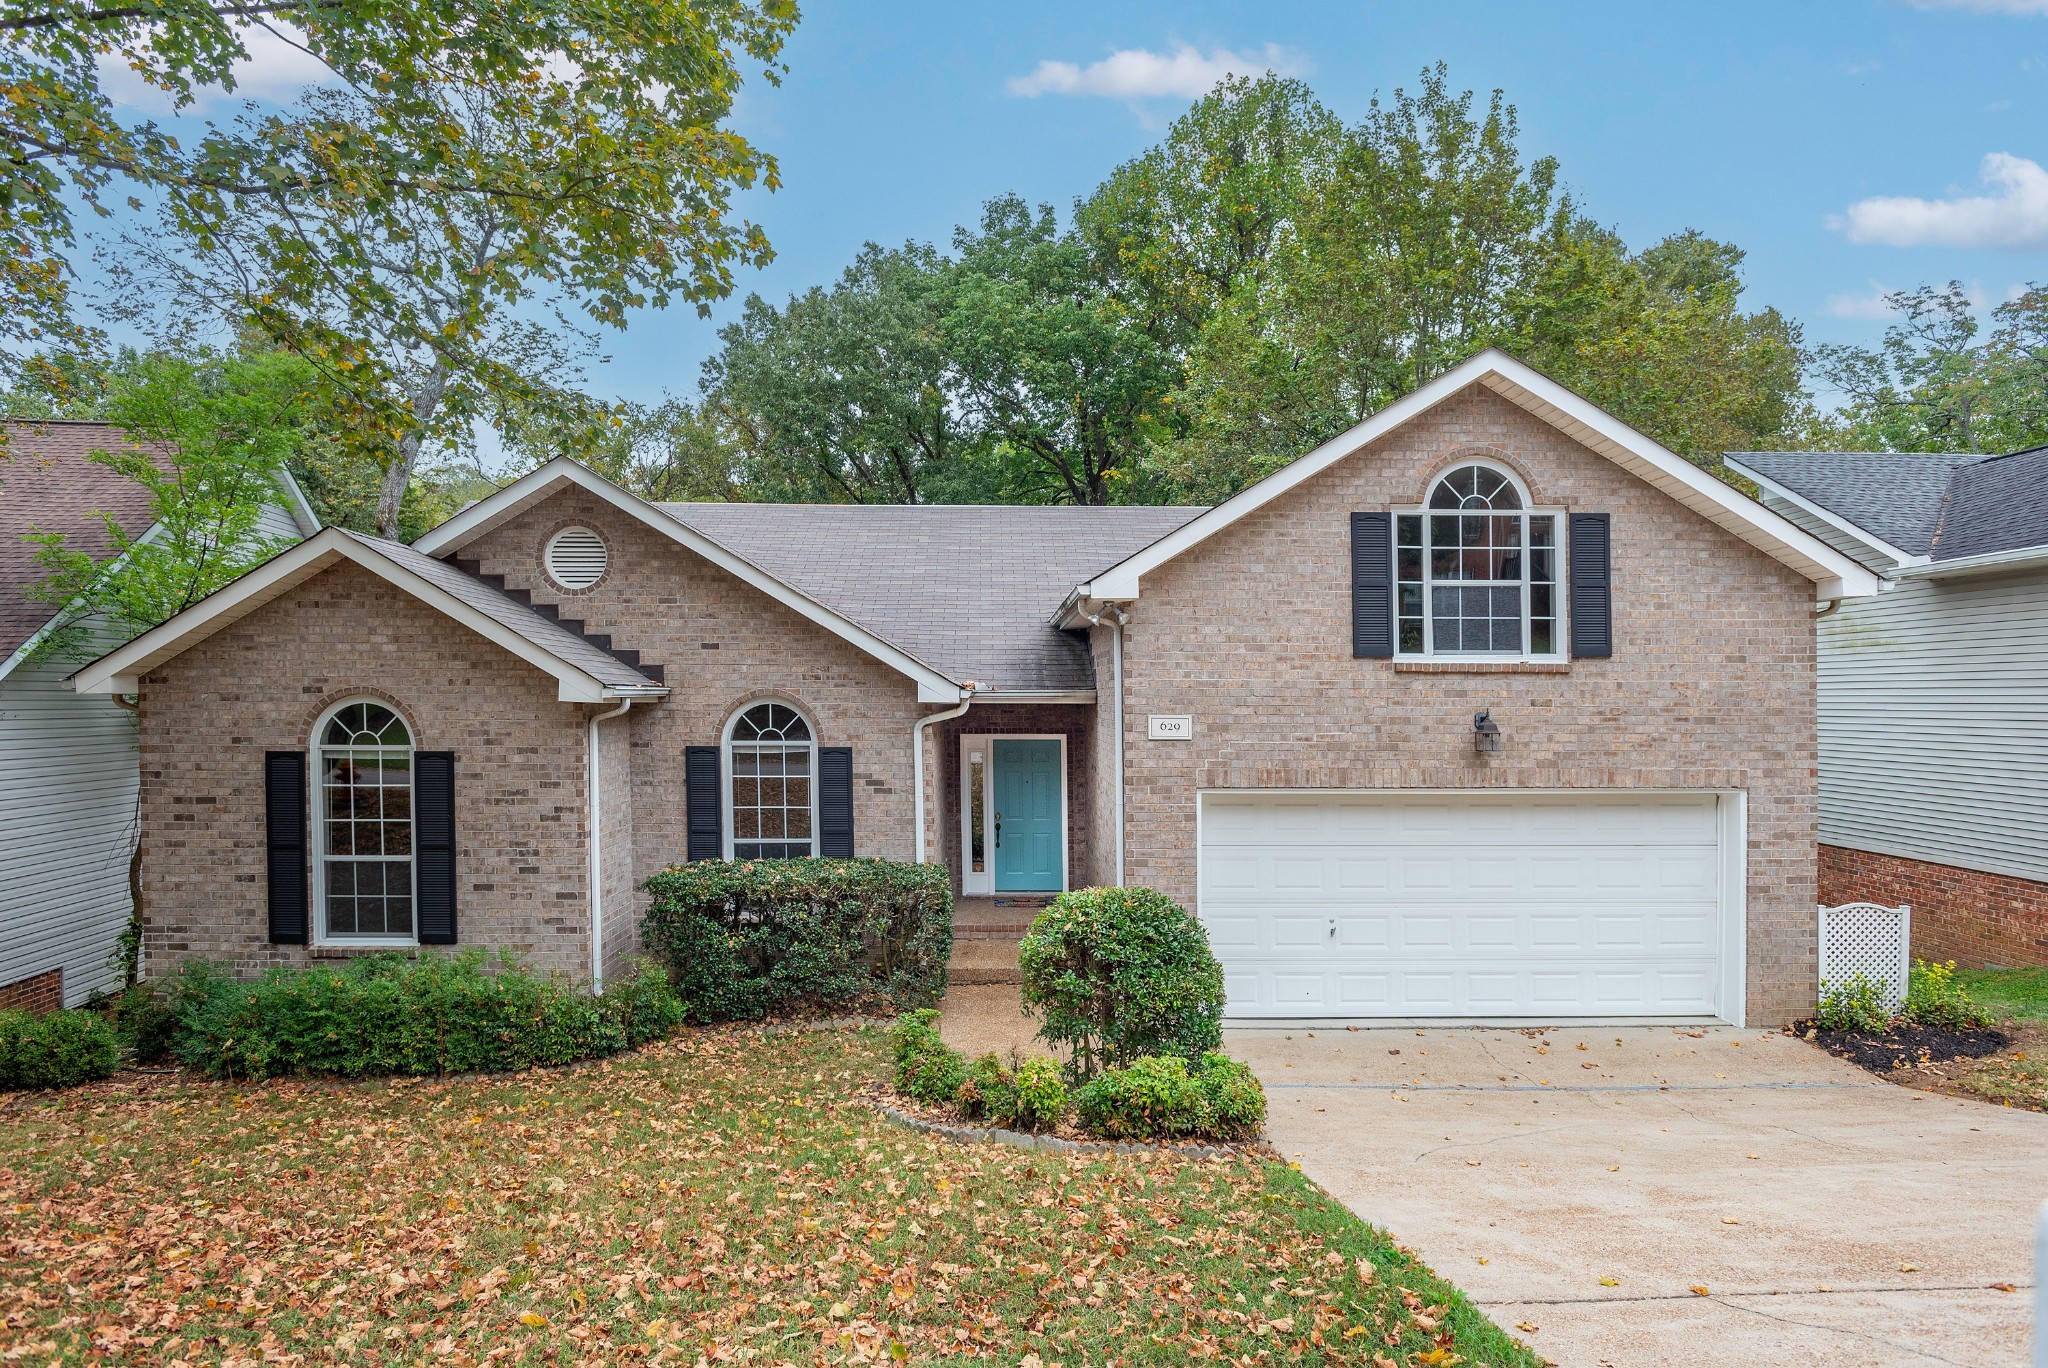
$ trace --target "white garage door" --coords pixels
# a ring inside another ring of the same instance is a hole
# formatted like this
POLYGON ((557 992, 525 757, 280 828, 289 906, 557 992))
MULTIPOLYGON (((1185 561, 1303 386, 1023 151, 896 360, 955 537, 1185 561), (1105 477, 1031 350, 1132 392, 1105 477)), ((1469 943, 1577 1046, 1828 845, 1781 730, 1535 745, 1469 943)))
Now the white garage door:
POLYGON ((1228 1012, 1239 1017, 1496 1017, 1595 1018, 1732 1015, 1721 1002, 1723 866, 1717 796, 1525 792, 1465 795, 1370 793, 1203 794, 1198 910, 1225 971, 1228 1012))

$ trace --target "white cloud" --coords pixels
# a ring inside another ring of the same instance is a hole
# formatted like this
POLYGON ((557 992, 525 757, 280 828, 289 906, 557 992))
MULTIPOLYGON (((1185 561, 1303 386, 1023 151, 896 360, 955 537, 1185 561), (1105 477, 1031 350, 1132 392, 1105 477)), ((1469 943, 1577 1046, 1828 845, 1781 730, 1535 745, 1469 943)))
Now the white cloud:
POLYGON ((1980 177, 1993 193, 1932 200, 1906 196, 1872 197, 1851 205, 1844 214, 1830 218, 1827 226, 1844 233, 1850 242, 1905 246, 1930 245, 2028 250, 2048 247, 2048 172, 2037 162, 2002 152, 1987 155, 1980 166, 1980 177))
POLYGON ((1907 0, 1912 7, 1925 10, 1952 9, 1984 14, 2025 15, 2048 15, 2048 0, 1907 0))
POLYGON ((1142 49, 1123 49, 1087 66, 1052 60, 1043 61, 1030 73, 1008 81, 1010 94, 1030 98, 1051 94, 1129 99, 1170 96, 1193 99, 1206 93, 1227 75, 1254 76, 1268 72, 1286 76, 1304 74, 1308 64, 1301 55, 1269 42, 1262 51, 1242 53, 1219 47, 1204 52, 1189 44, 1177 44, 1169 54, 1142 49))
POLYGON ((1827 311, 1833 316, 1846 319, 1877 320, 1890 317, 1894 311, 1885 298, 1891 292, 1890 288, 1874 284, 1868 294, 1841 293, 1830 295, 1826 302, 1827 311))
MULTIPOLYGON (((309 87, 332 79, 332 70, 301 47, 302 32, 282 24, 278 30, 254 26, 241 27, 238 34, 248 55, 233 66, 235 88, 231 94, 219 86, 203 87, 196 95, 201 107, 225 100, 259 100, 288 104, 309 87)), ((170 98, 136 74, 117 54, 100 58, 99 71, 102 87, 115 102, 156 116, 171 112, 170 98)))

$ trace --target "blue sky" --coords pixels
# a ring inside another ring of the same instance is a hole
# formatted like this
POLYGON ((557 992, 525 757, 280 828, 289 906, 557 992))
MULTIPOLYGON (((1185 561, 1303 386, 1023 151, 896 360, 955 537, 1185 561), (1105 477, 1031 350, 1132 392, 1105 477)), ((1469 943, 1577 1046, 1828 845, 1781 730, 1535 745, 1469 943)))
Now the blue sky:
MULTIPOLYGON (((1696 5, 1465 0, 1454 6, 1383 0, 1346 4, 1047 1, 1026 5, 806 0, 782 86, 748 85, 735 124, 780 159, 784 189, 744 201, 779 253, 706 321, 687 308, 638 316, 589 377, 594 390, 646 400, 695 392, 698 367, 749 290, 774 299, 834 277, 863 241, 945 240, 991 196, 1010 190, 1063 208, 1152 142, 1219 70, 1273 67, 1301 76, 1345 120, 1440 59, 1458 88, 1503 89, 1520 111, 1524 152, 1555 155, 1581 204, 1637 247, 1689 226, 1747 248, 1750 304, 1772 303, 1801 320, 1811 341, 1873 341, 1884 325, 1877 298, 1884 290, 1959 277, 1991 305, 2048 267, 2048 0, 1804 0, 1696 5)), ((255 94, 286 89, 306 74, 273 52, 257 65, 255 94)))

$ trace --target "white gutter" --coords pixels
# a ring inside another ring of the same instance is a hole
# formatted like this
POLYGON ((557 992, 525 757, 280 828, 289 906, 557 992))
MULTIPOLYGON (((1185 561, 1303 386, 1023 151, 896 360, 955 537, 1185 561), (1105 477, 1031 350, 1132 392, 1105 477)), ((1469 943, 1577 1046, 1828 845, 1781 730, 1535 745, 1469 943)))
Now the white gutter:
POLYGON ((926 815, 924 780, 924 759, 928 728, 936 723, 959 717, 967 712, 973 700, 976 685, 971 681, 961 686, 961 700, 955 708, 922 718, 913 725, 914 828, 916 847, 914 864, 927 864, 926 815))
POLYGON ((625 714, 633 704, 633 697, 625 697, 615 709, 592 715, 588 724, 588 799, 590 819, 588 845, 591 937, 591 975, 593 992, 602 994, 604 987, 601 830, 602 824, 599 748, 599 722, 625 714))
POLYGON ((1122 608, 1110 603, 1101 615, 1082 613, 1091 624, 1110 627, 1112 649, 1112 689, 1114 714, 1113 751, 1114 788, 1113 807, 1116 886, 1125 886, 1125 774, 1124 753, 1126 720, 1124 714, 1123 651, 1123 628, 1129 619, 1122 608))
POLYGON ((2035 545, 2028 547, 1944 560, 1924 561, 1892 572, 1896 578, 1923 578, 1936 579, 2011 571, 2021 571, 2048 566, 2048 546, 2035 545))

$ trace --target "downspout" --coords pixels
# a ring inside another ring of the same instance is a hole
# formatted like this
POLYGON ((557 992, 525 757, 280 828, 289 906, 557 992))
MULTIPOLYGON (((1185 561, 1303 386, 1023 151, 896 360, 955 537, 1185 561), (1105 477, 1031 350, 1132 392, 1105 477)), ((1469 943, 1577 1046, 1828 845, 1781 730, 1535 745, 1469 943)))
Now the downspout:
POLYGON ((955 708, 919 719, 913 726, 913 765, 915 853, 914 864, 927 864, 926 817, 924 781, 924 759, 927 730, 933 724, 962 716, 969 710, 977 684, 969 680, 961 686, 961 700, 955 708))
POLYGON ((1829 601, 1826 606, 1817 610, 1814 615, 1817 620, 1831 615, 1840 609, 1844 600, 1838 597, 1829 601))
POLYGON ((1103 615, 1082 613, 1092 625, 1109 627, 1112 647, 1112 690, 1115 721, 1113 736, 1113 846, 1115 854, 1115 881, 1118 888, 1125 885, 1125 774, 1124 756, 1125 734, 1123 660, 1123 628, 1129 619, 1120 607, 1111 604, 1103 615))
POLYGON ((604 987, 602 896, 601 829, 602 824, 599 749, 599 722, 626 714, 634 700, 627 696, 614 710, 591 715, 588 726, 588 779, 589 833, 588 846, 591 936, 591 976, 593 992, 602 994, 604 987))

